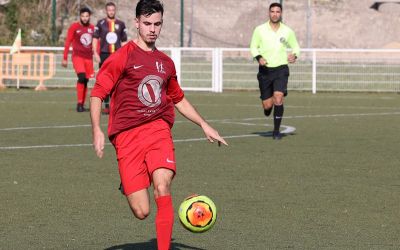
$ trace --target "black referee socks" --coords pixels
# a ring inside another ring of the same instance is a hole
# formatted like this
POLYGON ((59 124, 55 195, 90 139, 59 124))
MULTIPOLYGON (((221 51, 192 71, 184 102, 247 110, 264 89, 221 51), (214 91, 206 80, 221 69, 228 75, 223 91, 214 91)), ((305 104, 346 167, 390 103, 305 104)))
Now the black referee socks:
POLYGON ((274 131, 279 131, 279 130, 283 116, 284 111, 284 107, 283 104, 281 105, 275 105, 274 108, 274 131))
POLYGON ((272 109, 272 107, 268 109, 264 109, 264 115, 268 117, 271 113, 272 109))

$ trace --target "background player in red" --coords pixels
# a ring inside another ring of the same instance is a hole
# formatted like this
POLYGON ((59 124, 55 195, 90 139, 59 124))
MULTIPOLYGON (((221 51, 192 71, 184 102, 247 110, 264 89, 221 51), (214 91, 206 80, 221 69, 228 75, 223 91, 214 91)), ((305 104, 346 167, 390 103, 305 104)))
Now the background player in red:
POLYGON ((107 95, 111 93, 111 99, 108 132, 109 139, 115 147, 123 190, 133 213, 138 219, 144 219, 148 216, 150 207, 148 189, 152 183, 154 188, 154 197, 157 205, 156 224, 157 244, 159 250, 169 250, 170 246, 174 214, 170 189, 171 183, 176 171, 174 149, 171 132, 171 128, 175 119, 174 107, 185 117, 201 127, 207 139, 211 142, 215 141, 228 145, 225 141, 199 114, 185 97, 178 83, 174 63, 169 57, 156 48, 155 43, 160 33, 163 20, 163 4, 158 0, 140 0, 136 7, 136 27, 138 31, 137 42, 131 41, 111 56, 105 62, 97 77, 96 83, 91 93, 91 107, 90 105, 94 149, 98 157, 102 158, 105 142, 104 135, 100 127, 101 108, 102 102, 107 95))
POLYGON ((77 112, 84 112, 85 110, 84 106, 86 97, 87 89, 87 85, 89 78, 94 77, 93 61, 92 42, 92 38, 94 31, 94 26, 90 23, 90 19, 91 13, 90 9, 85 7, 80 10, 80 21, 72 24, 68 30, 67 37, 65 41, 64 54, 62 65, 63 67, 67 67, 68 63, 68 55, 71 44, 72 44, 72 58, 73 66, 77 75, 78 79, 76 86, 77 94, 77 112))
MULTIPOLYGON (((95 31, 93 35, 93 47, 94 57, 97 62, 99 62, 99 69, 104 62, 110 55, 116 51, 122 46, 126 44, 127 40, 127 30, 124 22, 120 20, 115 17, 116 13, 116 5, 112 2, 108 2, 105 7, 107 16, 106 18, 99 20, 95 28, 95 31), (98 48, 98 44, 100 44, 100 48, 98 48), (100 54, 97 52, 100 51, 100 54)), ((104 108, 102 112, 105 114, 109 114, 109 98, 108 95, 104 101, 104 108)))

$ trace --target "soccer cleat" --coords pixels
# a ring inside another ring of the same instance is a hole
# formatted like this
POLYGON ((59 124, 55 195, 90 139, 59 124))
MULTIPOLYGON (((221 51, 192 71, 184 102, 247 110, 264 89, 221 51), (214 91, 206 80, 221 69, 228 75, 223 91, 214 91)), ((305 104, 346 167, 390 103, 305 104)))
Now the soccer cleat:
POLYGON ((108 115, 109 113, 109 108, 105 108, 103 109, 102 110, 102 114, 104 115, 108 115))
POLYGON ((78 111, 76 112, 82 112, 86 111, 83 105, 84 104, 79 104, 78 102, 76 110, 78 111))
POLYGON ((272 136, 274 140, 278 140, 282 139, 282 134, 278 131, 273 131, 273 132, 272 136))
POLYGON ((124 194, 124 190, 122 184, 122 183, 120 183, 119 188, 118 188, 122 195, 126 195, 124 194))

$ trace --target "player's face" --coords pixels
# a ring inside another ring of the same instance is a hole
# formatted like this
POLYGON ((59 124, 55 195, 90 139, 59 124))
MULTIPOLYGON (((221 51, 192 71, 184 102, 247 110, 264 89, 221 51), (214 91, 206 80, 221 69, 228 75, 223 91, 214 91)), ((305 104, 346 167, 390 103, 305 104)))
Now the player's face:
POLYGON ((276 6, 277 7, 272 7, 269 12, 269 17, 271 22, 273 23, 277 23, 281 21, 282 12, 280 8, 276 6))
POLYGON ((159 36, 161 29, 163 21, 162 18, 162 14, 159 12, 152 14, 148 16, 141 15, 140 17, 136 19, 136 28, 138 29, 139 35, 139 39, 144 41, 147 44, 154 44, 159 36))
POLYGON ((106 9, 106 13, 108 18, 110 19, 114 19, 115 17, 116 12, 116 8, 113 6, 107 6, 106 9))
POLYGON ((82 24, 83 25, 88 25, 90 21, 90 14, 88 12, 84 12, 80 14, 80 21, 82 24))

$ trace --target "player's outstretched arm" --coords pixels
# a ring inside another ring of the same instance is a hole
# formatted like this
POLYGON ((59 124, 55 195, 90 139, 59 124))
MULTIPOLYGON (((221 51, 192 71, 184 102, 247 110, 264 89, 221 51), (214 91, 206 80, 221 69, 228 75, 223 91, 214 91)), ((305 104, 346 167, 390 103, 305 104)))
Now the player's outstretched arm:
POLYGON ((100 63, 100 57, 98 53, 98 51, 99 39, 97 38, 93 38, 92 45, 92 47, 94 59, 96 63, 100 63))
POLYGON ((100 125, 101 109, 102 101, 100 98, 96 97, 91 97, 90 100, 90 112, 92 127, 93 142, 93 146, 97 156, 100 158, 102 158, 104 152, 105 138, 104 134, 101 129, 100 125))
POLYGON ((206 137, 210 142, 214 142, 216 141, 219 143, 223 143, 224 145, 228 145, 224 139, 219 135, 217 131, 208 124, 200 115, 187 99, 184 97, 179 103, 175 104, 175 106, 180 113, 188 119, 201 127, 206 137))

